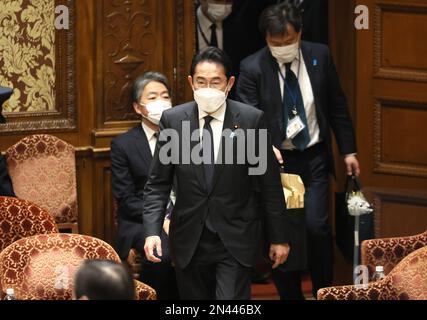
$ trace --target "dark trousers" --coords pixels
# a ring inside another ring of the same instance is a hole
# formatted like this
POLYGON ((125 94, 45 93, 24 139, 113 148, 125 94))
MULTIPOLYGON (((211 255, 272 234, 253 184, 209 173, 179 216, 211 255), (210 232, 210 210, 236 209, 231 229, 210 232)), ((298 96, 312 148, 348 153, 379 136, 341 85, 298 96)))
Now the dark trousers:
MULTIPOLYGON (((285 172, 300 175, 304 183, 306 189, 305 198, 305 206, 307 229, 307 248, 308 266, 313 285, 313 295, 316 297, 318 289, 332 285, 333 278, 333 243, 331 227, 328 222, 329 192, 329 165, 326 147, 322 142, 301 152, 297 151, 282 151, 284 162, 285 172)), ((282 300, 297 300, 304 299, 301 288, 301 271, 284 272, 279 269, 272 270, 273 279, 282 300)))
POLYGON ((227 250, 224 246, 218 235, 210 231, 205 227, 195 253, 190 263, 183 269, 176 267, 176 272, 179 291, 181 299, 196 300, 246 300, 250 299, 251 269, 240 264, 227 250))
POLYGON ((141 273, 140 280, 151 287, 156 290, 157 298, 159 300, 179 300, 179 296, 174 267, 172 265, 169 252, 168 235, 162 230, 161 238, 162 244, 162 257, 158 257, 162 260, 160 263, 154 263, 146 259, 143 248, 143 244, 138 245, 140 252, 142 252, 141 273))

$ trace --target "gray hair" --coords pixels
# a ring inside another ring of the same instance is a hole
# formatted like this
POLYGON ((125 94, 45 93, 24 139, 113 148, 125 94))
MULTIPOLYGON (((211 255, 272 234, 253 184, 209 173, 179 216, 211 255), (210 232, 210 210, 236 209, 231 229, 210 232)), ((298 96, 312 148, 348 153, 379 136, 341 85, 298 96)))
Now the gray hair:
POLYGON ((139 103, 142 93, 146 86, 151 82, 158 82, 164 84, 167 89, 170 96, 171 96, 171 89, 168 81, 166 77, 166 76, 159 72, 154 71, 150 71, 145 73, 141 76, 136 79, 133 85, 132 92, 132 101, 136 103, 139 103))

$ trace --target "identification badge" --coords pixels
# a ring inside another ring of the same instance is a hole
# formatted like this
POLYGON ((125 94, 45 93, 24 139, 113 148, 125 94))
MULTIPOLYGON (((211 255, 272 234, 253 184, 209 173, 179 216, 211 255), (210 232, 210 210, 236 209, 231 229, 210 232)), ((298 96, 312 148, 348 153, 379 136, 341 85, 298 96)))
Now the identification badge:
POLYGON ((305 129, 305 125, 304 124, 299 116, 297 116, 290 120, 289 120, 287 128, 286 133, 287 138, 292 139, 296 137, 301 131, 305 129))

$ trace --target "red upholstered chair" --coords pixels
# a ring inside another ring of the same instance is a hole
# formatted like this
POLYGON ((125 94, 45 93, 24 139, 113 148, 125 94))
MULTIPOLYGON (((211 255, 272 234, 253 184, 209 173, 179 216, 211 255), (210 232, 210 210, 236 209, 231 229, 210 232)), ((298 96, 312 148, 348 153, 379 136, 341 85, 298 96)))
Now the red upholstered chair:
POLYGON ((420 248, 427 246, 427 229, 424 233, 413 236, 377 239, 367 240, 361 243, 361 256, 362 264, 367 266, 371 275, 375 270, 375 266, 384 266, 384 273, 387 274, 406 256, 420 248))
POLYGON ((78 218, 77 197, 75 152, 74 147, 67 143, 53 136, 44 134, 32 135, 24 138, 9 148, 6 152, 6 158, 15 193, 20 198, 25 199, 33 202, 44 208, 52 214, 60 230, 70 230, 74 233, 78 233, 78 227, 77 222, 78 218))
POLYGON ((28 201, 16 198, 4 197, 0 197, 0 252, 14 242, 22 238, 40 234, 44 234, 57 233, 58 231, 56 224, 51 215, 47 211, 28 201))
MULTIPOLYGON (((120 262, 118 255, 110 245, 103 241, 93 237, 75 234, 66 234, 58 233, 47 235, 39 235, 18 240, 5 249, 0 254, 0 290, 2 294, 8 288, 13 288, 17 299, 28 300, 68 300, 72 298, 73 282, 75 272, 84 259, 94 259, 109 260, 120 262)), ((138 285, 136 293, 138 297, 155 298, 154 290, 144 285, 138 285)))
POLYGON ((320 289, 316 295, 319 300, 427 300, 427 247, 423 247, 413 252, 407 256, 383 279, 379 281, 370 283, 363 287, 349 286, 332 287, 320 289))
POLYGON ((136 300, 155 300, 157 299, 156 292, 154 289, 140 281, 136 280, 134 280, 136 295, 136 300))

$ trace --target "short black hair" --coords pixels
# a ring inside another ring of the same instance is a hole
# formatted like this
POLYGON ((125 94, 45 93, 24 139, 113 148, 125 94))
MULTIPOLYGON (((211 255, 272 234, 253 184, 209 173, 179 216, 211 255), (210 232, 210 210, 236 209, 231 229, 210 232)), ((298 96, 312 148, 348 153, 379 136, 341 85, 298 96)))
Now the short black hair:
POLYGON ((259 24, 259 28, 264 37, 266 37, 267 33, 273 36, 278 35, 287 34, 287 25, 289 24, 293 26, 296 32, 300 32, 302 28, 302 18, 300 10, 295 3, 295 1, 289 1, 289 0, 278 4, 267 7, 262 13, 260 17, 259 24))
POLYGON ((74 288, 75 296, 78 300, 85 295, 90 300, 135 300, 135 288, 133 280, 129 272, 125 266, 116 262, 107 260, 85 260, 79 268, 75 275, 74 288))
POLYGON ((196 68, 198 64, 206 61, 211 62, 218 63, 224 67, 225 73, 227 80, 232 76, 232 64, 230 59, 228 55, 222 50, 216 47, 207 47, 196 54, 193 58, 191 66, 190 75, 194 76, 196 68))
POLYGON ((158 82, 164 84, 167 89, 170 96, 172 95, 170 86, 166 76, 159 72, 153 71, 149 71, 138 77, 135 81, 133 85, 132 92, 132 102, 139 103, 142 93, 145 87, 151 82, 158 82))

